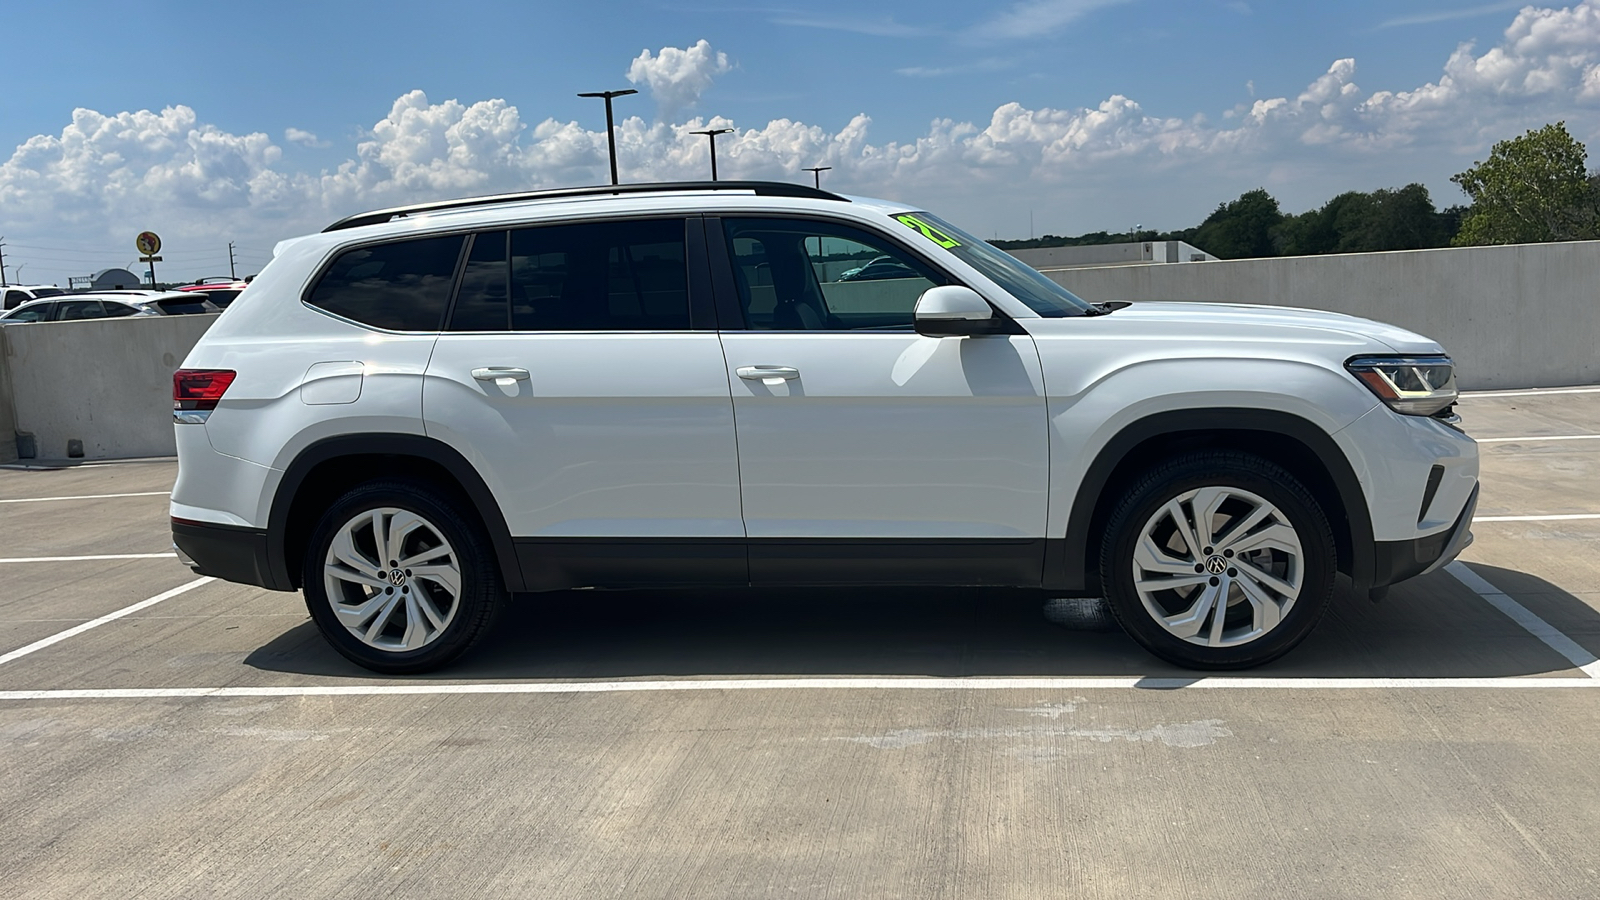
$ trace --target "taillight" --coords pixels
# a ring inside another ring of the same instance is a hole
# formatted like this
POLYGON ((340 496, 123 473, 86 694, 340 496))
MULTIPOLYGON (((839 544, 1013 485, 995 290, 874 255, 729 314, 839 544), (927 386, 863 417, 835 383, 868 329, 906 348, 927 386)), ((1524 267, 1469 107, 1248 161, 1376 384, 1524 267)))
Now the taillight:
POLYGON ((236 372, 232 370, 211 370, 181 369, 174 372, 173 381, 174 419, 179 422, 195 424, 204 423, 236 377, 236 372))

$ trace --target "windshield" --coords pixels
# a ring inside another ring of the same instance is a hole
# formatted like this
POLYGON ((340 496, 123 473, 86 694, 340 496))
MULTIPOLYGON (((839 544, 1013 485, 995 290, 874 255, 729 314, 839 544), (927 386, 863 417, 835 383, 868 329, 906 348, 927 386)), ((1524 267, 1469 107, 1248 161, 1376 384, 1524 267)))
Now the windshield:
POLYGON ((897 221, 917 231, 976 269, 1042 317, 1064 317, 1093 314, 1092 305, 1009 254, 927 212, 914 212, 893 216, 897 221))

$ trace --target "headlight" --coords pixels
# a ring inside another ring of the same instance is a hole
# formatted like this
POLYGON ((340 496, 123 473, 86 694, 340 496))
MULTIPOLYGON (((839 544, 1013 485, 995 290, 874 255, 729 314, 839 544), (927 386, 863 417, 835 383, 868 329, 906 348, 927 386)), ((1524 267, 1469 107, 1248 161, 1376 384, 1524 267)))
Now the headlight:
POLYGON ((1365 384, 1389 407, 1399 413, 1420 416, 1432 416, 1455 403, 1458 398, 1452 360, 1444 357, 1419 358, 1407 357, 1360 357, 1349 361, 1346 365, 1350 372, 1365 384))

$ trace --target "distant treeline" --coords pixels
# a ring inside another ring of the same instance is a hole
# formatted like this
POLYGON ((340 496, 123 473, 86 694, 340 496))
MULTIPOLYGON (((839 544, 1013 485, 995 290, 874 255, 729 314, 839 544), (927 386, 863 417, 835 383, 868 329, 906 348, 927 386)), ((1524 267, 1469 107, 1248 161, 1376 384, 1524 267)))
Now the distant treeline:
POLYGON ((1425 186, 1415 183, 1400 188, 1341 193, 1317 209, 1286 216, 1268 191, 1257 188, 1221 205, 1198 226, 1177 231, 1095 232, 1073 237, 1051 235, 1029 240, 996 240, 991 243, 1005 250, 1173 240, 1183 241, 1223 259, 1427 249, 1440 247, 1600 239, 1600 175, 1586 172, 1586 148, 1569 134, 1561 122, 1494 145, 1489 159, 1452 178, 1473 202, 1437 210, 1425 186))

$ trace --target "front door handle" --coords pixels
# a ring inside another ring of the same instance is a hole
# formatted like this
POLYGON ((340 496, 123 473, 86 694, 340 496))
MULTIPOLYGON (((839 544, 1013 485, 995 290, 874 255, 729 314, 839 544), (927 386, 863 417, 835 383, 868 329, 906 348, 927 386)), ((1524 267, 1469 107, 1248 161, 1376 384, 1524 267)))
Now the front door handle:
POLYGON ((776 383, 781 381, 797 379, 801 376, 797 367, 780 366, 760 365, 762 366, 748 366, 738 367, 735 371, 741 379, 762 381, 766 383, 776 383))
POLYGON ((477 380, 499 382, 503 380, 514 381, 530 380, 530 374, 527 369, 518 367, 496 366, 474 368, 471 372, 472 377, 477 380))

